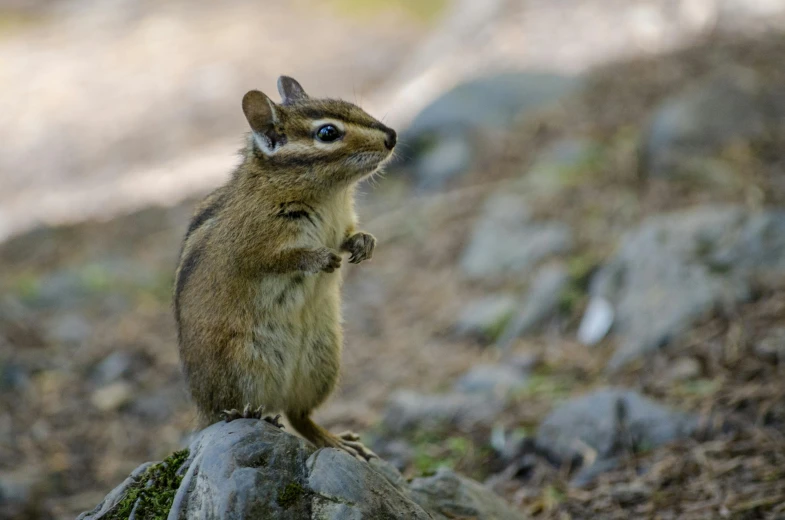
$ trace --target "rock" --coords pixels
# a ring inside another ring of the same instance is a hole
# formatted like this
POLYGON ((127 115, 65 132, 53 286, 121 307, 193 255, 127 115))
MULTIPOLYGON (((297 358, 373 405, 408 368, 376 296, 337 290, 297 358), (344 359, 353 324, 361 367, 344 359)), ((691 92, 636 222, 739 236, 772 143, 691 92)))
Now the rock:
POLYGON ((422 394, 412 391, 402 390, 393 394, 387 404, 383 419, 384 426, 387 431, 394 434, 413 429, 437 429, 447 425, 468 431, 480 426, 489 426, 494 422, 503 408, 503 400, 490 398, 486 395, 469 395, 461 393, 431 394, 422 394))
MULTIPOLYGON (((492 429, 489 441, 489 445, 500 458, 503 461, 507 463, 512 462, 519 455, 534 455, 534 439, 526 436, 524 432, 512 430, 508 432, 503 424, 496 424, 492 429)), ((520 470, 522 460, 519 458, 515 460, 515 464, 520 470)), ((525 464, 528 464, 529 458, 525 464)))
POLYGON ((457 86, 440 97, 423 110, 402 134, 399 141, 406 151, 392 168, 404 168, 410 172, 417 187, 426 190, 436 190, 467 171, 481 152, 479 143, 485 133, 504 131, 530 114, 552 105, 578 89, 580 83, 577 79, 558 75, 521 72, 512 72, 476 79, 457 86))
POLYGON ((492 341, 496 339, 508 323, 518 304, 517 298, 508 294, 501 294, 488 296, 479 300, 470 302, 461 313, 455 326, 455 332, 460 335, 467 335, 483 341, 492 341))
POLYGON ((535 274, 528 290, 524 304, 517 316, 513 318, 505 328, 498 342, 499 346, 504 349, 508 349, 516 338, 532 332, 541 324, 557 312, 561 296, 569 281, 569 273, 563 264, 543 266, 535 274))
POLYGON ((4 392, 10 392, 23 391, 30 386, 30 371, 28 367, 21 363, 0 359, 0 390, 4 392))
MULTIPOLYGON (((370 518, 401 519, 422 519, 443 518, 442 511, 474 510, 477 518, 516 518, 503 501, 474 482, 451 473, 429 479, 417 479, 409 486, 397 470, 382 460, 360 461, 341 451, 333 449, 315 450, 302 440, 263 421, 243 419, 227 423, 217 423, 202 431, 190 444, 187 459, 175 472, 183 478, 175 492, 168 518, 208 519, 215 518, 242 520, 251 518, 335 520, 370 518)), ((110 517, 113 509, 137 483, 137 479, 150 467, 149 463, 140 467, 122 484, 114 490, 94 509, 81 515, 78 520, 96 520, 110 517)), ((166 511, 155 511, 160 516, 166 515, 166 511)))
POLYGON ((23 466, 13 470, 0 472, 0 518, 46 518, 45 512, 38 509, 44 496, 47 485, 46 479, 47 473, 44 468, 38 467, 23 466))
POLYGON ((578 341, 583 344, 589 346, 595 345, 604 339, 612 327, 615 314, 614 309, 612 304, 602 297, 595 297, 590 299, 579 326, 576 336, 578 341))
POLYGON ((581 467, 569 481, 570 485, 577 488, 585 487, 591 484, 602 474, 615 470, 622 462, 619 457, 608 457, 593 461, 593 463, 581 467))
POLYGON ((506 364, 516 367, 519 370, 528 373, 530 372, 538 366, 542 364, 543 358, 541 353, 530 352, 528 353, 522 353, 506 355, 504 359, 506 364))
POLYGON ((592 298, 603 298, 612 305, 615 313, 614 329, 621 337, 620 345, 607 367, 614 370, 666 344, 674 337, 684 332, 697 320, 719 307, 730 308, 751 296, 753 279, 769 275, 785 276, 785 211, 751 212, 739 207, 709 206, 651 217, 623 238, 615 257, 599 271, 592 281, 590 291, 592 298))
POLYGON ((110 354, 97 364, 93 370, 92 377, 96 383, 101 385, 113 382, 125 376, 130 372, 135 360, 134 356, 130 352, 124 351, 119 351, 110 354))
POLYGON ((463 518, 475 520, 523 520, 524 515, 511 509, 502 499, 478 483, 458 475, 448 468, 440 468, 433 476, 415 479, 410 483, 412 499, 419 504, 431 514, 434 519, 443 520, 463 518))
POLYGON ((101 503, 96 506, 93 510, 80 514, 77 520, 89 520, 105 518, 111 518, 111 514, 114 507, 124 498, 131 487, 136 483, 138 479, 148 468, 154 464, 153 462, 146 462, 138 467, 130 474, 128 478, 110 492, 101 503))
POLYGON ((387 476, 372 465, 359 461, 343 451, 330 449, 316 451, 306 463, 308 469, 307 488, 313 493, 311 497, 311 518, 326 519, 398 518, 405 519, 428 519, 430 515, 404 495, 399 488, 389 481, 387 476))
MULTIPOLYGON (((588 467, 601 462, 600 468, 614 466, 614 458, 628 445, 640 451, 653 448, 691 435, 699 425, 697 417, 665 407, 631 390, 604 388, 571 400, 559 406, 546 417, 539 427, 536 438, 537 448, 563 464, 581 463, 588 467)), ((580 478, 585 483, 585 475, 580 478)))
POLYGON ((75 313, 69 313, 54 317, 48 328, 46 336, 49 341, 55 344, 79 345, 86 341, 92 332, 92 328, 88 321, 82 315, 75 313))
POLYGON ((419 180, 418 188, 427 191, 434 191, 445 185, 453 178, 469 170, 473 163, 476 150, 472 142, 471 135, 461 132, 453 134, 445 132, 433 141, 430 147, 419 148, 420 155, 415 167, 415 174, 419 180))
POLYGON ((36 280, 35 285, 28 290, 25 301, 38 309, 57 309, 68 310, 85 304, 88 299, 90 292, 86 286, 80 273, 74 270, 60 270, 36 280))
POLYGON ((527 382, 527 373, 512 364, 482 364, 473 367, 462 376, 455 384, 455 391, 472 394, 489 394, 503 396, 514 390, 524 387, 527 382))
POLYGON ((724 147, 738 143, 748 143, 767 136, 768 132, 773 129, 777 119, 773 92, 768 92, 763 80, 754 70, 738 67, 721 70, 701 80, 690 88, 664 101, 654 114, 647 130, 642 154, 643 168, 649 177, 674 178, 688 174, 694 175, 701 171, 701 161, 718 155, 724 147))
POLYGON ((105 412, 117 410, 129 402, 133 396, 133 389, 130 384, 123 382, 116 382, 104 387, 100 388, 93 393, 91 397, 91 403, 100 410, 105 412))
POLYGON ((460 265, 467 277, 475 279, 484 278, 494 278, 508 273, 526 274, 543 260, 553 255, 569 251, 573 244, 572 232, 567 225, 557 222, 534 222, 525 201, 521 197, 505 194, 498 194, 489 198, 486 202, 484 211, 475 224, 469 243, 460 260, 460 265))

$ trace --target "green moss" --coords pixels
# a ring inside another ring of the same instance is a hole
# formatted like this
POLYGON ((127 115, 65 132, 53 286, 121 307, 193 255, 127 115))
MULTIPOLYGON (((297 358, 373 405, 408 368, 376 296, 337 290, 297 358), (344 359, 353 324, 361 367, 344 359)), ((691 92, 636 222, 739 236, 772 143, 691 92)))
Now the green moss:
POLYGON ((112 288, 112 278, 106 268, 99 264, 89 264, 82 269, 80 273, 82 283, 88 290, 96 292, 104 292, 112 288))
POLYGON ((547 397, 555 399, 565 398, 569 396, 574 386, 575 381, 565 375, 555 374, 550 374, 545 370, 540 369, 539 373, 532 374, 527 381, 527 385, 515 393, 515 398, 522 399, 532 397, 547 397))
POLYGON ((561 490, 552 485, 550 485, 544 489, 542 493, 542 500, 546 503, 546 507, 550 509, 563 502, 566 498, 566 494, 561 490))
POLYGON ((177 474, 178 469, 183 465, 189 454, 187 449, 172 454, 163 461, 148 468, 129 489, 124 498, 116 505, 107 518, 111 520, 123 520, 128 519, 132 511, 136 508, 135 518, 141 520, 162 520, 167 517, 177 490, 182 480, 182 476, 177 474))
POLYGON ((719 390, 721 385, 719 381, 708 379, 698 379, 674 384, 672 391, 674 395, 683 397, 702 396, 711 396, 719 390))
POLYGON ((596 269, 599 263, 599 259, 595 255, 588 253, 572 256, 568 262, 568 270, 569 276, 573 283, 584 289, 588 287, 589 279, 596 269))
POLYGON ((414 470, 420 476, 428 476, 434 474, 439 467, 445 467, 456 469, 469 459, 475 459, 479 451, 474 445, 471 439, 460 436, 451 436, 445 440, 445 436, 421 436, 418 443, 414 445, 415 452, 413 459, 414 470))
POLYGON ((291 482, 284 487, 279 493, 277 499, 278 504, 286 510, 299 500, 307 491, 297 482, 291 482))
POLYGON ((414 469, 419 476, 431 476, 435 474, 437 469, 442 466, 446 466, 451 468, 455 465, 450 463, 453 461, 445 460, 440 456, 436 456, 426 451, 417 449, 413 459, 414 469))
POLYGON ((599 265, 599 261, 596 256, 588 253, 574 256, 568 260, 568 264, 569 282, 563 290, 559 298, 559 308, 561 313, 569 315, 584 304, 587 298, 588 287, 591 277, 599 265))
POLYGON ((21 298, 26 301, 33 300, 39 295, 41 287, 40 277, 28 273, 26 274, 20 274, 15 278, 12 290, 21 298))
POLYGON ((483 335, 487 338, 489 342, 494 342, 498 340, 512 319, 514 313, 511 309, 511 311, 502 315, 494 322, 489 324, 483 331, 483 335))
POLYGON ((560 293, 558 306, 560 314, 569 315, 582 306, 586 299, 586 294, 583 290, 578 289, 571 285, 569 285, 560 293))

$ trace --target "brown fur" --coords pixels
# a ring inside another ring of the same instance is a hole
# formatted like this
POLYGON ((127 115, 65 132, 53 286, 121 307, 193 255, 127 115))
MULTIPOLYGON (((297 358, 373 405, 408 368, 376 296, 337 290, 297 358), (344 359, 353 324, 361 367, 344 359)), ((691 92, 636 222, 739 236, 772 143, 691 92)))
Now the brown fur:
POLYGON ((294 80, 283 77, 278 81, 283 102, 277 106, 259 91, 250 91, 243 100, 243 108, 252 130, 241 163, 227 184, 207 196, 198 206, 184 242, 176 275, 174 299, 182 365, 203 426, 218 419, 224 410, 263 406, 266 413, 284 412, 295 429, 317 446, 334 446, 367 458, 369 454, 353 435, 335 436, 312 422, 309 414, 330 395, 338 379, 342 341, 340 308, 341 252, 350 252, 350 261, 356 263, 371 257, 376 242, 370 234, 355 232, 354 187, 358 181, 376 171, 390 156, 396 134, 351 103, 334 100, 311 100, 294 80), (332 124, 345 132, 339 140, 328 144, 314 137, 322 124, 332 124))

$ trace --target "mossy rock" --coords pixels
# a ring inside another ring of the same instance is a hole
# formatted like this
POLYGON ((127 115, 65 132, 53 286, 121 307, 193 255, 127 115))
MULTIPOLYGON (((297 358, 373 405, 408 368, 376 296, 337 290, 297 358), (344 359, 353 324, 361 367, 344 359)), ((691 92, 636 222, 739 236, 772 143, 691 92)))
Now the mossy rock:
POLYGON ((166 518, 172 505, 173 500, 183 478, 181 469, 187 458, 189 451, 185 449, 174 453, 160 463, 149 466, 128 489, 123 499, 114 507, 106 518, 110 520, 124 520, 129 518, 132 512, 137 520, 161 520, 166 518))
MULTIPOLYGON (((392 466, 381 460, 361 461, 342 451, 330 448, 315 450, 302 440, 264 421, 243 419, 225 423, 217 423, 202 431, 185 451, 175 453, 161 463, 143 465, 96 508, 80 516, 79 520, 152 519, 253 519, 294 520, 307 519, 332 520, 355 518, 423 520, 444 517, 426 509, 409 495, 411 491, 400 474, 392 466)), ((452 480, 458 487, 438 505, 450 511, 464 510, 477 502, 477 495, 461 491, 472 482, 457 476, 452 480), (462 503, 464 498, 473 502, 462 503)), ((515 516, 498 516, 494 508, 489 516, 473 516, 479 520, 494 518, 515 518, 515 516)), ((481 503, 504 503, 497 497, 481 503)))

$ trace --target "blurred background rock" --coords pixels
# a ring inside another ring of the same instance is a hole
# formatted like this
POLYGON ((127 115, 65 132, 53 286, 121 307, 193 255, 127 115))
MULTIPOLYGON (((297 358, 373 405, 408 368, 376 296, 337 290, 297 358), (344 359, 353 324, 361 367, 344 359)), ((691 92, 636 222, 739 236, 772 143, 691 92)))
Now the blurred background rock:
POLYGON ((761 518, 785 514, 785 313, 785 2, 778 0, 518 0, 259 1, 5 0, 0 3, 0 369, 0 518, 70 518, 94 505, 144 460, 160 460, 185 443, 194 423, 178 364, 169 294, 180 241, 195 198, 221 183, 235 164, 246 125, 238 105, 244 92, 254 87, 273 94, 278 74, 292 74, 314 95, 349 98, 400 131, 399 156, 385 174, 364 186, 359 209, 366 228, 381 240, 374 263, 344 272, 347 335, 342 387, 318 415, 325 426, 361 430, 376 450, 409 477, 428 475, 444 465, 480 480, 534 518, 714 517, 761 518))

